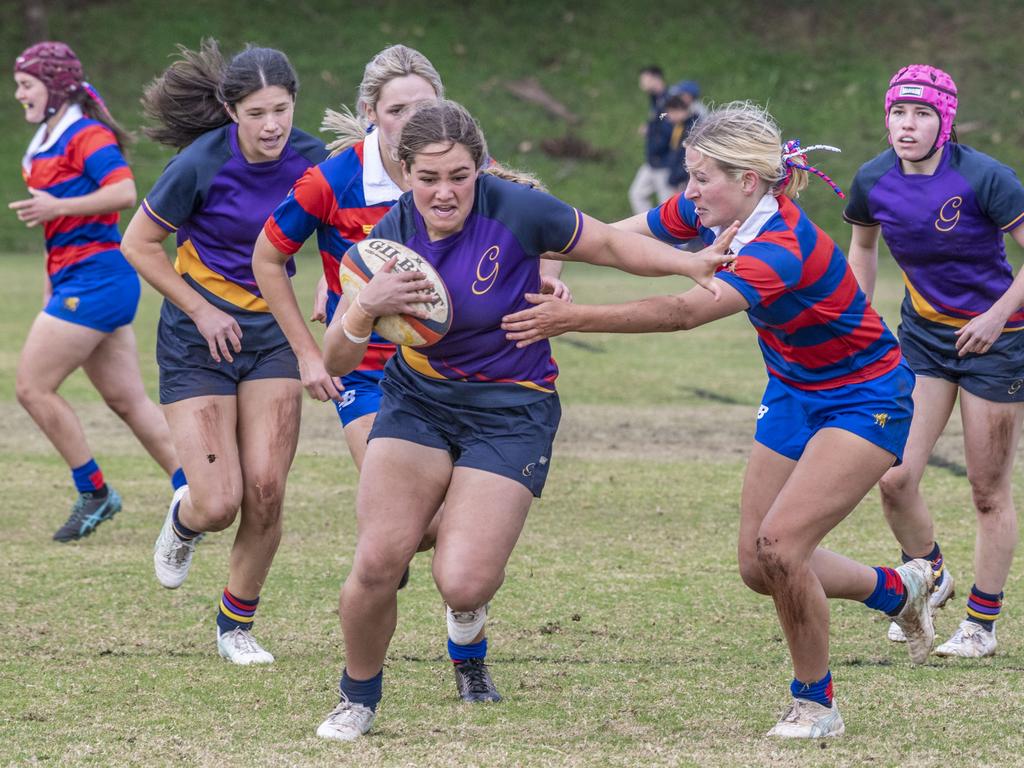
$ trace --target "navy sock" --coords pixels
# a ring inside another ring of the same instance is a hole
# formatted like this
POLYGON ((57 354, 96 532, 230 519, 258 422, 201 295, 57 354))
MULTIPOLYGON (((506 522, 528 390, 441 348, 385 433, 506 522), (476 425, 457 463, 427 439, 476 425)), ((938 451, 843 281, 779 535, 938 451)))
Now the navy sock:
POLYGON ((93 458, 90 458, 86 463, 71 470, 73 481, 79 493, 92 493, 102 496, 106 493, 97 494, 100 490, 105 492, 105 480, 102 472, 93 458))
POLYGON ((833 699, 833 687, 830 669, 821 680, 809 683, 804 683, 794 678, 791 684, 791 692, 793 697, 812 701, 826 707, 832 707, 833 699))
MULTIPOLYGON (((942 584, 945 576, 944 567, 944 561, 939 544, 936 540, 932 549, 928 554, 921 557, 920 559, 925 559, 931 562, 932 568, 935 574, 934 586, 937 587, 942 584)), ((901 550, 901 559, 904 564, 916 558, 901 550)))
POLYGON ((249 600, 240 598, 230 593, 226 587, 223 592, 217 617, 217 625, 222 635, 235 629, 250 630, 254 621, 254 617, 259 601, 259 597, 249 600))
POLYGON ((382 685, 383 669, 370 679, 361 681, 352 679, 347 673, 347 669, 343 669, 343 673, 339 685, 340 693, 351 702, 363 705, 375 711, 382 696, 382 685))
POLYGON ((177 490, 181 487, 187 484, 187 481, 183 470, 180 466, 172 475, 170 479, 173 490, 177 490))
POLYGON ((487 638, 483 637, 479 642, 465 645, 456 644, 449 638, 447 642, 449 655, 453 662, 457 664, 468 659, 485 659, 487 651, 487 638))
POLYGON ((877 578, 876 587, 870 596, 862 602, 870 608, 882 611, 891 616, 898 614, 905 604, 907 597, 902 581, 898 573, 893 569, 885 567, 875 567, 877 578))
POLYGON ((180 500, 175 505, 172 514, 172 527, 178 538, 184 541, 189 541, 196 538, 201 532, 195 531, 189 528, 182 523, 179 518, 180 500))
POLYGON ((989 631, 993 629, 995 620, 999 618, 1003 593, 991 594, 980 591, 974 584, 967 602, 967 620, 977 623, 989 631))

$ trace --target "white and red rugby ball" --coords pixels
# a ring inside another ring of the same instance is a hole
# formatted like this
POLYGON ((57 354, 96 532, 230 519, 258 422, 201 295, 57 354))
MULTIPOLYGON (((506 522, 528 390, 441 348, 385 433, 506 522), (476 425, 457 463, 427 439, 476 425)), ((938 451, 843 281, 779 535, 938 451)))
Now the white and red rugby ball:
POLYGON ((440 275, 422 256, 402 244, 382 238, 367 238, 352 245, 344 255, 338 272, 343 292, 352 304, 359 293, 379 270, 394 257, 398 257, 393 272, 422 272, 432 284, 431 294, 423 301, 423 307, 430 315, 425 319, 402 314, 377 317, 374 329, 379 335, 397 344, 415 347, 428 346, 441 340, 451 327, 452 311, 449 293, 440 275))

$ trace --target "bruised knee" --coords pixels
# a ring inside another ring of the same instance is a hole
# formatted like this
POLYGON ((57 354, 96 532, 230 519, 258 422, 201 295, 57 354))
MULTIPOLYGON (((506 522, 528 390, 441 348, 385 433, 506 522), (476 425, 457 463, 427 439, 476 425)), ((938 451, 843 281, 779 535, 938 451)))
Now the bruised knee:
POLYGON ((789 561, 779 547, 779 539, 771 534, 761 534, 756 541, 756 561, 761 573, 761 582, 765 588, 767 593, 773 594, 780 590, 789 581, 794 564, 789 561))

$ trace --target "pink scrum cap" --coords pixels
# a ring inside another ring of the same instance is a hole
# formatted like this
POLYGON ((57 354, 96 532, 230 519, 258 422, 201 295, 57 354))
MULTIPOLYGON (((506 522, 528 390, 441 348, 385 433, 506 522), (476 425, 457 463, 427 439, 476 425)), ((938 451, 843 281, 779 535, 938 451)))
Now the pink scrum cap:
POLYGON ((915 64, 901 68, 891 79, 885 97, 885 122, 888 129, 889 111, 893 104, 903 102, 922 103, 932 108, 940 117, 940 130, 929 156, 948 141, 951 135, 958 104, 956 86, 951 76, 942 70, 932 66, 915 64))

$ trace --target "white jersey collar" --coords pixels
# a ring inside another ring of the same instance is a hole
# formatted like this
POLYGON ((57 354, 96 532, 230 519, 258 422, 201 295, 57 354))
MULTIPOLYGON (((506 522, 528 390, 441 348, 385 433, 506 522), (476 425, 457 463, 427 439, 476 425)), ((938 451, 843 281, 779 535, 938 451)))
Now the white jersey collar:
POLYGON ((394 202, 401 196, 402 190, 391 178, 386 171, 380 154, 379 131, 375 130, 367 134, 363 142, 363 192, 366 205, 373 205, 394 202))
MULTIPOLYGON (((736 254, 758 236, 768 221, 778 212, 779 208, 777 198, 768 192, 761 199, 750 215, 741 225, 729 249, 736 254)), ((715 233, 716 239, 724 228, 719 226, 709 228, 715 233)))
POLYGON ((45 122, 39 126, 28 147, 22 161, 23 167, 26 173, 30 173, 32 157, 36 154, 45 151, 53 146, 68 128, 84 116, 80 107, 76 104, 71 104, 51 132, 47 133, 47 126, 45 122))

